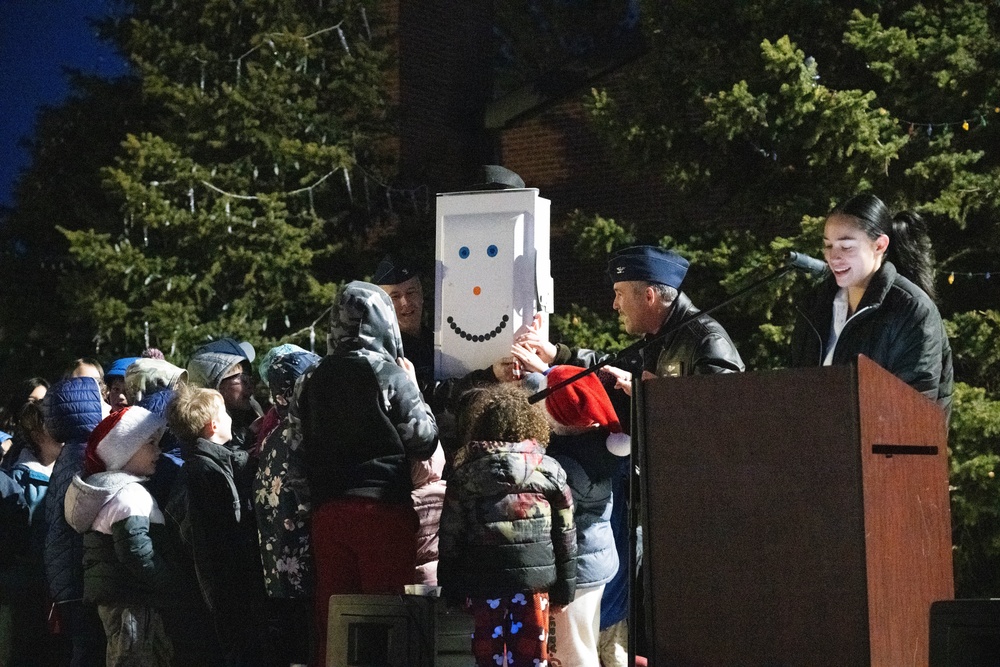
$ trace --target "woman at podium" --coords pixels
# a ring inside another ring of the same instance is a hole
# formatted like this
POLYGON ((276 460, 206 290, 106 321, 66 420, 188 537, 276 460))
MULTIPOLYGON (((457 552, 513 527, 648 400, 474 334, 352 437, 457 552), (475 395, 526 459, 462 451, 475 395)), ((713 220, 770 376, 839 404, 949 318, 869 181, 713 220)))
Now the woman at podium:
POLYGON ((865 355, 950 412, 953 387, 953 373, 950 345, 934 300, 932 256, 925 221, 917 214, 905 211, 893 215, 885 204, 875 195, 861 194, 841 203, 827 217, 824 230, 824 256, 830 272, 800 310, 801 316, 793 333, 793 364, 797 366, 848 364, 859 354, 865 355))

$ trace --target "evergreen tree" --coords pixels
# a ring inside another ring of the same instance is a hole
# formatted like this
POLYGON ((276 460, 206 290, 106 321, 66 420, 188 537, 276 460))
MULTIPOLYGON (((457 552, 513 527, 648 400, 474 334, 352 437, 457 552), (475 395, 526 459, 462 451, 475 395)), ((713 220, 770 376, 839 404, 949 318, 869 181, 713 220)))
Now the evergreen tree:
POLYGON ((20 176, 15 191, 16 208, 9 211, 0 224, 0 284, 4 285, 0 306, 0 377, 9 383, 34 375, 57 377, 67 360, 94 349, 93 332, 68 317, 68 308, 57 299, 57 285, 68 269, 68 243, 56 226, 71 230, 90 229, 108 231, 121 228, 121 216, 102 188, 101 168, 112 163, 127 132, 141 126, 148 115, 139 103, 138 83, 127 78, 111 82, 73 72, 70 78, 71 95, 59 106, 41 109, 30 149, 31 165, 20 176))
MULTIPOLYGON (((1000 160, 994 149, 1000 142, 1000 12, 997 4, 963 1, 949 3, 872 1, 854 3, 766 0, 750 3, 645 2, 642 9, 649 52, 622 83, 594 91, 589 102, 594 120, 617 151, 622 169, 659 174, 673 197, 661 227, 645 228, 605 219, 597 211, 574 222, 580 250, 605 248, 630 241, 663 242, 682 248, 694 262, 688 286, 705 306, 778 265, 789 249, 819 254, 823 218, 835 203, 859 192, 875 192, 894 209, 914 209, 928 218, 938 258, 942 312, 954 318, 951 331, 969 334, 953 338, 959 378, 995 391, 1000 377, 990 352, 997 313, 975 311, 996 304, 997 282, 985 279, 997 267, 1000 160)), ((998 396, 960 384, 953 423, 953 481, 959 591, 1000 594, 1000 575, 984 581, 985 563, 1000 572, 1000 526, 994 520, 985 537, 968 529, 983 515, 983 498, 1000 496, 992 471, 997 461, 998 396)), ((766 290, 718 315, 735 336, 751 368, 783 366, 792 322, 791 296, 809 282, 801 275, 774 283, 766 290)))
POLYGON ((366 174, 384 169, 388 110, 383 74, 388 54, 374 30, 373 2, 354 1, 301 3, 290 0, 260 0, 238 3, 221 0, 136 0, 125 18, 106 24, 105 30, 131 62, 140 85, 143 104, 158 111, 142 129, 128 134, 118 159, 103 170, 104 185, 117 210, 118 229, 62 229, 76 262, 63 287, 79 322, 109 350, 132 353, 150 343, 180 363, 196 345, 222 334, 266 344, 279 338, 309 345, 309 326, 329 304, 337 281, 355 272, 349 257, 364 245, 367 229, 352 201, 366 174))

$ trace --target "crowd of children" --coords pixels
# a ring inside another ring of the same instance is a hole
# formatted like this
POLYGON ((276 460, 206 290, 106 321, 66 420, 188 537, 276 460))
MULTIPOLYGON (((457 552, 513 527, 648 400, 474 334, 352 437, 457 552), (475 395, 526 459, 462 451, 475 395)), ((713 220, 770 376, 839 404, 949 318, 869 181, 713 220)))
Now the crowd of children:
MULTIPOLYGON (((468 383, 447 407, 458 416, 454 434, 440 438, 437 416, 404 349, 391 298, 376 285, 353 281, 342 290, 333 310, 328 354, 322 357, 293 345, 280 345, 263 354, 256 368, 268 392, 255 391, 253 347, 232 339, 216 340, 194 352, 183 369, 165 361, 157 349, 113 362, 106 373, 95 359, 79 359, 57 383, 33 378, 5 409, 5 450, 0 469, 0 522, 0 665, 325 665, 329 596, 356 593, 401 594, 410 583, 438 587, 448 604, 467 610, 475 622, 470 648, 475 665, 618 666, 627 657, 619 618, 602 618, 602 601, 621 600, 623 562, 620 489, 627 473, 628 442, 602 383, 592 374, 534 404, 528 396, 547 380, 534 375, 519 380, 468 383)), ((579 369, 557 366, 548 371, 548 382, 560 382, 579 369)))

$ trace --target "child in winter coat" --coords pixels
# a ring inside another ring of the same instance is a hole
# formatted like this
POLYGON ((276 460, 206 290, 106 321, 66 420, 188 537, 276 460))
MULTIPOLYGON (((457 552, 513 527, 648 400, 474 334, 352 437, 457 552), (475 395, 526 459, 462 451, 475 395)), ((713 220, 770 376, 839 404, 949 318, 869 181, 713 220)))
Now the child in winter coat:
POLYGON ((576 542, 572 495, 561 466, 543 452, 550 432, 542 410, 528 403, 528 395, 515 385, 503 384, 475 391, 460 417, 459 430, 464 445, 454 455, 454 470, 449 478, 440 529, 440 557, 438 577, 445 596, 454 599, 468 597, 475 623, 472 648, 478 666, 510 665, 547 665, 550 605, 564 606, 573 599, 576 581, 576 542))
POLYGON ((328 355, 298 382, 290 418, 303 449, 312 503, 312 545, 316 578, 315 620, 319 651, 325 651, 329 596, 337 594, 398 594, 414 581, 418 519, 411 502, 410 460, 428 459, 436 449, 438 432, 436 421, 420 392, 412 364, 402 358, 403 350, 397 319, 389 295, 373 284, 355 281, 343 287, 332 313, 328 355))
MULTIPOLYGON (((82 471, 88 439, 98 423, 110 413, 110 407, 103 398, 102 381, 90 376, 77 376, 65 379, 52 386, 42 400, 46 431, 57 441, 64 443, 53 467, 44 501, 45 517, 44 569, 53 606, 49 616, 71 643, 66 660, 71 656, 81 664, 100 664, 104 662, 106 644, 101 621, 95 608, 83 601, 83 537, 70 527, 65 518, 64 509, 65 497, 74 476, 82 471)), ((75 372, 98 372, 99 368, 89 361, 78 366, 75 372)))
POLYGON ((433 455, 428 460, 410 460, 410 472, 413 489, 411 499, 419 521, 419 526, 416 537, 416 566, 414 583, 431 586, 437 586, 438 549, 440 520, 446 489, 446 482, 442 478, 446 460, 443 448, 439 443, 433 455))
POLYGON ((27 401, 20 412, 20 419, 15 429, 15 456, 9 469, 0 466, 0 532, 4 536, 0 543, 0 665, 48 664, 57 662, 60 643, 47 626, 48 608, 43 563, 43 548, 46 528, 44 502, 53 465, 63 444, 56 441, 46 432, 40 401, 27 401))
POLYGON ((287 344, 271 349, 262 359, 259 367, 261 376, 268 385, 272 399, 275 425, 263 439, 259 455, 260 461, 254 485, 254 501, 269 616, 269 624, 275 635, 275 643, 285 657, 284 664, 309 662, 309 644, 314 572, 310 539, 310 497, 301 449, 293 446, 290 440, 288 411, 296 380, 309 368, 320 361, 321 357, 294 345, 287 344))
POLYGON ((154 472, 160 451, 158 442, 166 425, 163 419, 140 407, 126 406, 98 424, 88 441, 83 474, 75 475, 65 497, 65 517, 70 526, 84 536, 84 600, 97 605, 107 638, 107 665, 127 665, 170 666, 173 650, 157 608, 175 593, 171 571, 156 543, 165 538, 163 514, 154 499, 141 483, 154 472))
MULTIPOLYGON (((598 652, 601 602, 605 584, 613 579, 620 567, 611 520, 613 501, 613 481, 620 467, 621 457, 629 455, 630 439, 622 431, 618 418, 606 391, 596 375, 587 375, 547 396, 544 403, 553 430, 547 453, 558 461, 565 471, 573 496, 577 543, 577 585, 575 597, 562 614, 555 616, 555 644, 550 656, 550 664, 580 667, 601 667, 598 652)), ((580 373, 580 367, 559 365, 551 368, 546 377, 548 384, 554 386, 580 373)))
POLYGON ((166 509, 168 521, 185 545, 224 657, 206 664, 246 665, 266 664, 268 644, 264 631, 264 585, 252 499, 252 486, 255 470, 248 453, 232 441, 232 420, 219 391, 180 385, 167 410, 167 419, 171 429, 181 442, 184 461, 166 509))

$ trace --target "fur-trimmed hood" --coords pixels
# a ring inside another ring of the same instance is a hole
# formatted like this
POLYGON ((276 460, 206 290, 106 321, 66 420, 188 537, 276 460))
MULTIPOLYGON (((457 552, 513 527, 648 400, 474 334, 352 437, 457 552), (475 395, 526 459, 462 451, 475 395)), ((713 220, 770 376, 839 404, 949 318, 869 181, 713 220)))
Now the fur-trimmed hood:
POLYGON ((74 476, 71 485, 67 490, 64 502, 65 517, 70 526, 79 533, 83 533, 91 529, 100 511, 121 489, 130 484, 144 481, 144 478, 120 471, 111 471, 93 474, 84 479, 79 475, 74 476))

